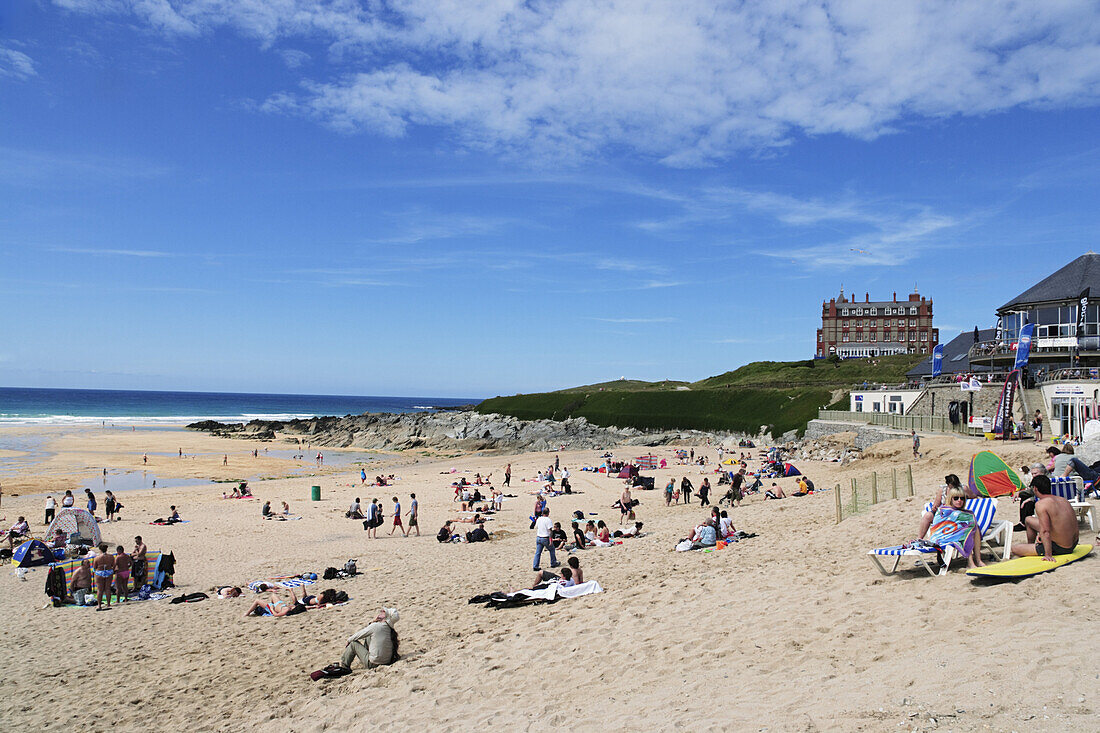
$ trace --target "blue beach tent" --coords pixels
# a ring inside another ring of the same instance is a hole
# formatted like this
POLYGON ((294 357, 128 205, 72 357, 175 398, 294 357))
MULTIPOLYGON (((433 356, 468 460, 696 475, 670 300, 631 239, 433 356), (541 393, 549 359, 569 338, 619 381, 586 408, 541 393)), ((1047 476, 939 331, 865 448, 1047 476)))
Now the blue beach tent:
POLYGON ((36 539, 31 539, 18 546, 13 552, 12 558, 14 566, 23 568, 47 565, 55 561, 55 553, 43 542, 36 539))

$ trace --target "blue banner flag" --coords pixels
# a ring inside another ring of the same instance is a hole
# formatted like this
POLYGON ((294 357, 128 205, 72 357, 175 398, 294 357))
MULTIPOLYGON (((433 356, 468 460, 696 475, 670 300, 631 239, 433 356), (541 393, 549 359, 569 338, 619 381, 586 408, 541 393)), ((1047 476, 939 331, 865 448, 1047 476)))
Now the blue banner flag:
POLYGON ((1013 370, 1022 370, 1026 368, 1028 362, 1033 333, 1035 328, 1034 324, 1028 323, 1023 326, 1020 332, 1018 343, 1016 350, 1016 357, 1013 370))
POLYGON ((942 371, 943 349, 943 345, 939 344, 934 348, 932 362, 932 377, 934 378, 939 376, 942 371))

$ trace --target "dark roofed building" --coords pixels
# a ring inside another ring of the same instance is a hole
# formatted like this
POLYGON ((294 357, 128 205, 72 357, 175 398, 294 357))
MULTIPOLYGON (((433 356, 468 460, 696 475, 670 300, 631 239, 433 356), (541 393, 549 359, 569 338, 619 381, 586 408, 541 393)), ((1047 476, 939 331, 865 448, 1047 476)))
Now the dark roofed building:
MULTIPOLYGON (((947 375, 981 373, 989 371, 989 365, 971 364, 969 357, 970 348, 976 343, 992 341, 996 335, 996 328, 978 329, 978 338, 976 342, 974 330, 963 332, 945 344, 943 349, 942 374, 947 375)), ((930 378, 932 373, 932 357, 922 361, 906 373, 910 380, 930 378)))
POLYGON ((1015 358, 1015 346, 1022 328, 1027 322, 1035 325, 1030 362, 1031 370, 1076 366, 1100 366, 1100 254, 1090 252, 1079 257, 1018 295, 997 309, 998 327, 996 336, 972 347, 968 358, 972 364, 984 364, 993 369, 1010 368, 1015 358), (1081 297, 1087 294, 1090 300, 1086 301, 1083 323, 1079 324, 1081 297))

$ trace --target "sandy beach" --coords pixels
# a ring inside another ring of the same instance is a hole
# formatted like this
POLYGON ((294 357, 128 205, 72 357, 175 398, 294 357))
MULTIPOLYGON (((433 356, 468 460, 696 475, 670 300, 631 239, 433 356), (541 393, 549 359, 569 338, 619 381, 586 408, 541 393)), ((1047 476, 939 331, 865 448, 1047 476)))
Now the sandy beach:
MULTIPOLYGON (((256 500, 222 500, 228 484, 119 491, 123 521, 100 525, 106 542, 131 546, 139 533, 151 549, 175 552, 175 595, 337 566, 354 557, 362 575, 310 586, 346 590, 349 604, 281 619, 241 618, 251 597, 171 606, 167 600, 124 603, 105 614, 77 607, 45 608, 42 568, 20 582, 8 568, 0 577, 0 612, 3 616, 0 722, 30 730, 241 730, 264 724, 275 730, 466 729, 491 724, 538 730, 567 726, 578 730, 1096 730, 1100 643, 1088 629, 1100 561, 1095 557, 1022 582, 977 586, 960 571, 936 579, 917 569, 883 579, 866 557, 868 548, 912 539, 923 503, 949 472, 965 476, 969 456, 989 444, 959 437, 924 437, 924 457, 912 464, 917 496, 886 502, 835 525, 833 492, 772 502, 754 496, 730 513, 737 528, 758 535, 716 553, 675 553, 672 548, 707 512, 697 505, 665 507, 661 488, 669 477, 689 476, 697 487, 708 470, 679 466, 653 471, 658 491, 635 491, 645 535, 616 546, 577 552, 584 571, 607 592, 548 605, 496 610, 466 603, 473 595, 530 585, 534 542, 529 523, 537 470, 553 462, 555 453, 437 457, 422 454, 376 455, 366 473, 398 475, 395 487, 361 487, 358 466, 316 468, 315 462, 263 456, 287 445, 224 439, 175 429, 0 428, 34 446, 2 454, 5 528, 23 513, 41 534, 44 493, 56 496, 103 471, 150 471, 163 479, 249 479, 256 500), (512 495, 487 528, 498 535, 491 543, 442 545, 434 537, 444 520, 458 518, 450 482, 491 473, 498 487, 508 462, 513 465, 512 495), (347 636, 367 623, 381 605, 399 608, 402 658, 391 667, 313 683, 307 673, 338 660, 347 636), (375 541, 343 515, 354 497, 382 499, 388 520, 375 541), (407 509, 410 492, 420 499, 422 537, 389 536, 392 495, 407 509), (301 521, 262 521, 259 506, 287 501, 301 521), (150 526, 176 504, 186 525, 150 526), (322 502, 309 502, 311 485, 322 486, 322 502)), ((566 526, 572 511, 595 512, 616 529, 621 481, 579 469, 600 463, 596 450, 560 453, 577 494, 550 499, 551 518, 566 526)), ((878 443, 852 466, 801 461, 799 467, 822 488, 910 463, 908 440, 878 443)), ((1012 466, 1037 459, 1042 448, 1021 442, 1000 451, 1012 466)), ((1002 497, 998 516, 1016 520, 1016 505, 1002 497)), ((672 462, 672 446, 651 451, 672 462)), ((645 451, 615 448, 617 459, 645 451)), ((715 459, 714 448, 686 446, 715 459)))

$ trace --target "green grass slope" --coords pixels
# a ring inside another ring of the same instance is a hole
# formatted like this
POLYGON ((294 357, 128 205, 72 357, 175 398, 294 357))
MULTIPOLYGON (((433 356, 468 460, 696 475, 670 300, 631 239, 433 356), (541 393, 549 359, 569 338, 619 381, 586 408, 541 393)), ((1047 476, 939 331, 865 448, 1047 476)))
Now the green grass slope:
POLYGON ((809 420, 816 418, 818 409, 833 402, 832 391, 864 382, 901 383, 905 372, 926 356, 894 356, 874 359, 847 360, 835 364, 824 360, 791 362, 755 362, 730 372, 693 383, 674 381, 652 382, 621 380, 570 388, 554 392, 494 397, 481 402, 476 409, 482 413, 501 413, 528 420, 582 417, 597 425, 657 429, 691 429, 756 433, 766 425, 775 436, 793 429, 802 432, 809 420))

